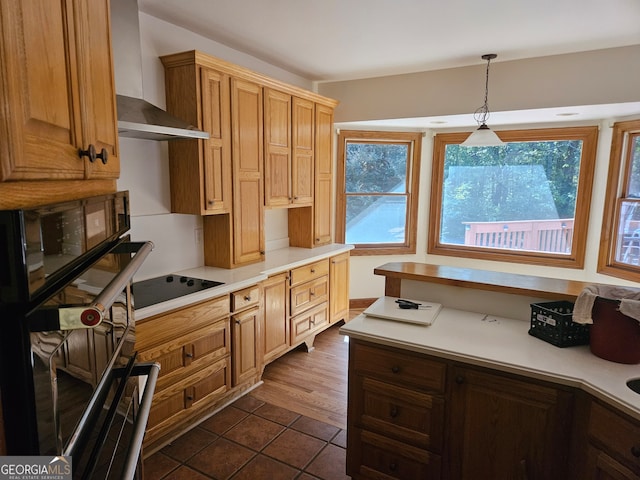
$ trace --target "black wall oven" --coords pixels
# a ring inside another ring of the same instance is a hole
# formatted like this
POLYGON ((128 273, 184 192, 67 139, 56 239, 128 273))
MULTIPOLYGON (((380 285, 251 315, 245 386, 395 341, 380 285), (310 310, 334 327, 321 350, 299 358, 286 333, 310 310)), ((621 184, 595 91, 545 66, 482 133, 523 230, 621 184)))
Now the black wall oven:
POLYGON ((135 327, 131 298, 131 279, 152 248, 151 242, 131 242, 126 234, 130 226, 128 195, 126 191, 74 201, 21 210, 0 211, 0 391, 8 455, 62 455, 71 457, 74 478, 142 478, 141 446, 158 370, 158 364, 135 363, 135 327))

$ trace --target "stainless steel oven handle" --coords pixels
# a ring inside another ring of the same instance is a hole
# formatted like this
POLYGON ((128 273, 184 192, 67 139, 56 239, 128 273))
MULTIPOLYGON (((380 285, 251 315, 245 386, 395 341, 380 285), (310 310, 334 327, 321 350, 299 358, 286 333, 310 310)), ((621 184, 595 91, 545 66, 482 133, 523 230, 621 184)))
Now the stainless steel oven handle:
POLYGON ((129 252, 136 252, 132 259, 104 288, 95 298, 91 304, 86 306, 61 307, 57 308, 57 318, 60 330, 69 330, 93 328, 99 325, 103 320, 106 313, 121 294, 126 286, 131 280, 155 245, 150 241, 144 242, 128 242, 126 245, 129 252))
POLYGON ((102 315, 109 309, 133 277, 155 245, 151 241, 139 242, 140 246, 133 258, 120 272, 101 292, 94 300, 92 304, 89 308, 93 307, 99 311, 102 315))

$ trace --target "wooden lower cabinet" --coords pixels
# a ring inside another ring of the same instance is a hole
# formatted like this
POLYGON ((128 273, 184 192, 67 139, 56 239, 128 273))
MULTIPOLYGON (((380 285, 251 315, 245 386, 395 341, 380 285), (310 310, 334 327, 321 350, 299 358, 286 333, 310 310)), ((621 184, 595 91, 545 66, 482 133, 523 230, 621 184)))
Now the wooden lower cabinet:
POLYGON ((585 471, 581 474, 583 478, 602 480, 640 480, 640 422, 627 417, 595 401, 591 401, 587 433, 589 445, 588 443, 585 465, 585 471))
POLYGON ((263 293, 263 315, 262 344, 263 360, 265 364, 270 362, 286 352, 290 346, 289 337, 290 327, 288 314, 289 304, 287 289, 289 275, 287 272, 270 277, 262 283, 263 293))
POLYGON ((233 367, 232 382, 234 387, 251 380, 257 381, 261 360, 261 356, 259 352, 259 340, 262 311, 260 307, 261 292, 259 286, 255 285, 233 293, 231 295, 232 314, 231 318, 232 332, 232 363, 233 367))
POLYGON ((442 453, 444 438, 446 364, 427 360, 419 355, 365 343, 351 339, 349 361, 349 387, 347 454, 347 474, 354 478, 379 479, 440 479, 442 468, 442 453))
POLYGON ((349 285, 350 277, 349 273, 350 259, 350 252, 345 252, 330 258, 329 273, 329 321, 332 323, 342 320, 349 321, 349 285))
POLYGON ((452 369, 449 426, 450 436, 448 450, 450 478, 469 479, 485 478, 500 479, 555 479, 568 478, 568 461, 571 433, 573 393, 555 387, 498 373, 457 366, 452 369))
POLYGON ((300 314, 291 318, 290 322, 291 338, 291 344, 295 345, 308 339, 308 337, 329 325, 327 307, 326 302, 323 303, 300 314))
POLYGON ((229 296, 224 296, 141 321, 136 323, 136 345, 139 361, 152 361, 161 364, 146 431, 144 442, 149 451, 179 435, 212 412, 212 408, 232 390, 232 376, 230 306, 229 296))
POLYGON ((573 395, 571 390, 498 372, 471 367, 403 350, 350 339, 347 453, 347 474, 355 478, 388 479, 553 479, 570 478, 567 459, 571 440, 573 395))

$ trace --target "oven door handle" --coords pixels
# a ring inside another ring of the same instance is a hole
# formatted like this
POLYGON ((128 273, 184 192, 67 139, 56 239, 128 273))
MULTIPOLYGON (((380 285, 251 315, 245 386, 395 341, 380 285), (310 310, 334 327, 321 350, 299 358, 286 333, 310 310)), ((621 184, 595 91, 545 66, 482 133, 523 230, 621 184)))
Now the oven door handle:
POLYGON ((136 252, 132 259, 106 286, 95 298, 91 305, 77 306, 60 306, 39 309, 30 318, 30 332, 85 329, 97 327, 103 321, 105 313, 109 310, 138 270, 154 246, 151 241, 145 242, 128 242, 119 246, 126 248, 127 253, 136 252))

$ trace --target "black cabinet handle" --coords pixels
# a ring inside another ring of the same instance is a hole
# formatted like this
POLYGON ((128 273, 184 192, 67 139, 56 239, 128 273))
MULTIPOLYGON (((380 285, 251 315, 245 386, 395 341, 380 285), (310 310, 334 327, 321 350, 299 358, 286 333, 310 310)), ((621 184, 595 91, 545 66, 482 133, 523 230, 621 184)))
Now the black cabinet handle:
POLYGON ((463 384, 464 382, 464 377, 460 375, 455 377, 455 382, 458 384, 463 384))
POLYGON ((397 407, 396 406, 392 406, 390 410, 390 415, 392 418, 396 418, 397 417, 399 412, 397 407))
POLYGON ((395 462, 391 462, 389 465, 389 470, 393 472, 395 472, 397 469, 397 463, 395 462))
POLYGON ((108 151, 104 148, 102 148, 100 152, 96 157, 100 159, 104 165, 106 165, 108 161, 108 151))
POLYGON ((392 366, 391 369, 392 373, 396 374, 399 373, 400 369, 400 367, 398 366, 392 366))
POLYGON ((631 447, 631 453, 634 457, 639 458, 640 458, 640 446, 635 445, 631 447))
POLYGON ((97 153, 94 145, 90 144, 86 150, 79 149, 78 153, 80 158, 87 157, 92 164, 99 158, 102 162, 102 163, 106 165, 108 161, 108 151, 104 148, 102 148, 99 154, 97 153))
POLYGON ((97 155, 95 147, 92 143, 89 146, 86 150, 79 149, 78 153, 80 158, 87 157, 91 163, 93 163, 97 160, 97 155))

